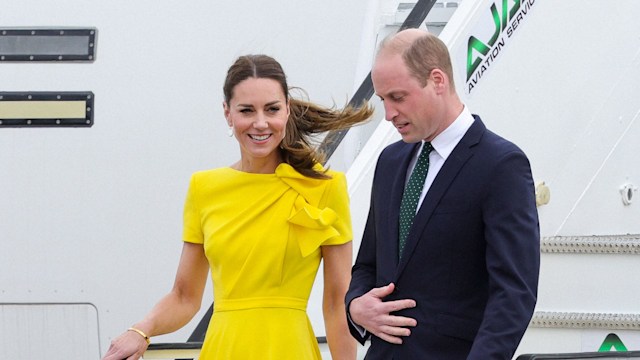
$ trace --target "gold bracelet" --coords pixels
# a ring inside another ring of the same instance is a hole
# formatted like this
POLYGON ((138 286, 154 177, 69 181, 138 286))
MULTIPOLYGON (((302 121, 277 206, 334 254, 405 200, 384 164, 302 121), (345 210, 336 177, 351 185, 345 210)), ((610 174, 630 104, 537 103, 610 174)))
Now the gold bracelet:
POLYGON ((126 330, 128 331, 132 331, 137 333, 142 336, 145 340, 148 346, 151 343, 150 338, 142 331, 136 328, 132 327, 131 327, 126 330))

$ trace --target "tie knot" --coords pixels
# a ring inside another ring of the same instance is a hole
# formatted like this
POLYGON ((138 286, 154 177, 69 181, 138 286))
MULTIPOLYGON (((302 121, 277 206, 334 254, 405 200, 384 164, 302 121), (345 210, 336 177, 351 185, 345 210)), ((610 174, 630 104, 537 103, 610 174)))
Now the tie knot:
POLYGON ((423 154, 425 151, 427 155, 428 154, 433 150, 433 147, 431 143, 429 142, 425 142, 423 146, 423 151, 422 149, 423 154))
POLYGON ((425 162, 428 157, 430 153, 433 149, 433 147, 430 142, 425 142, 423 145, 423 147, 418 159, 418 162, 425 162))

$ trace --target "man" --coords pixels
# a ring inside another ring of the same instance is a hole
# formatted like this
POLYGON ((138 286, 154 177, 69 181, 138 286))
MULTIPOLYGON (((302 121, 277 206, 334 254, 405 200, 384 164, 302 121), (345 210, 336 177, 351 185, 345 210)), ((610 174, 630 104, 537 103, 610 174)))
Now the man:
POLYGON ((390 145, 380 154, 373 181, 370 209, 346 301, 351 333, 362 343, 371 335, 371 344, 365 359, 475 359, 482 360, 511 359, 529 323, 536 302, 539 267, 539 228, 531 170, 526 156, 518 147, 488 130, 479 117, 470 113, 455 92, 451 62, 447 48, 437 37, 420 30, 413 29, 400 32, 383 42, 375 60, 372 76, 375 91, 384 103, 387 120, 393 122, 403 140, 390 145), (403 193, 417 196, 407 221, 403 193), (426 180, 418 179, 419 185, 411 184, 414 167, 426 169, 426 180), (406 238, 400 242, 399 233, 404 231, 406 238), (420 152, 425 152, 426 160, 420 160, 420 152))

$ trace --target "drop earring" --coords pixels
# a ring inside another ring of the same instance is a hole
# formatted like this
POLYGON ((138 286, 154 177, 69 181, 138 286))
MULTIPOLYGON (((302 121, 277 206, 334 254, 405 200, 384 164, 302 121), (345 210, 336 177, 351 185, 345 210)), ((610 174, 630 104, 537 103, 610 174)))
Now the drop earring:
POLYGON ((228 130, 227 135, 230 137, 234 136, 233 135, 233 127, 229 127, 228 130))

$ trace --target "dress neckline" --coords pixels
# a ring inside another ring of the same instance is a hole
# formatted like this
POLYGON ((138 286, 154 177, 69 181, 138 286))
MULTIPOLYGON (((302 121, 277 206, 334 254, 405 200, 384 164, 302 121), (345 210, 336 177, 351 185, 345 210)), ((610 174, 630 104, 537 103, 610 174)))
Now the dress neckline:
POLYGON ((256 173, 244 171, 236 169, 231 166, 227 166, 226 168, 233 172, 241 174, 254 175, 259 176, 263 175, 264 176, 270 176, 277 175, 277 173, 284 170, 284 168, 288 168, 293 169, 291 166, 286 163, 280 163, 275 169, 273 172, 267 173, 256 173))

